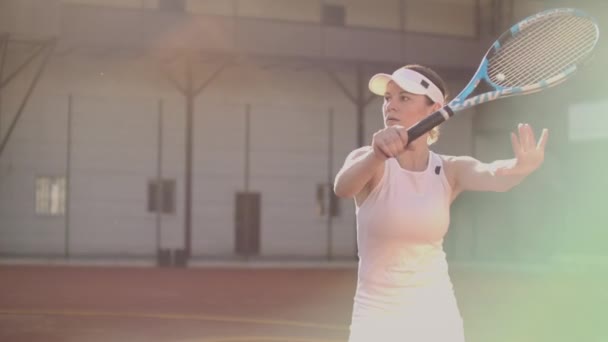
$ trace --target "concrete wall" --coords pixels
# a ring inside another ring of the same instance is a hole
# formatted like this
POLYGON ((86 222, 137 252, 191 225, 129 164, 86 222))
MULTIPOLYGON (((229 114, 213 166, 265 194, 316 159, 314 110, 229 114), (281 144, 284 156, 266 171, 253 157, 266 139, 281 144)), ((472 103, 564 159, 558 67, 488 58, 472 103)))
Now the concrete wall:
MULTIPOLYGON (((0 161, 3 191, 0 195, 2 218, 2 253, 62 254, 67 247, 72 255, 149 255, 156 251, 156 215, 146 211, 146 183, 157 175, 158 151, 159 100, 163 100, 162 121, 162 177, 177 180, 176 213, 162 216, 160 245, 178 248, 183 245, 185 100, 148 58, 103 57, 86 55, 54 56, 26 108, 0 161), (40 217, 33 212, 35 175, 64 175, 69 167, 69 217, 40 217), (68 111, 70 95, 72 99, 70 148, 68 161, 68 111)), ((323 256, 327 249, 327 217, 319 216, 316 199, 316 185, 332 180, 347 155, 356 145, 355 107, 323 71, 302 71, 241 65, 226 69, 200 94, 195 103, 194 128, 193 253, 203 255, 231 255, 234 250, 234 195, 245 188, 245 117, 249 106, 250 124, 250 142, 249 190, 260 192, 263 199, 261 255, 323 256), (334 121, 333 136, 329 129, 330 110, 334 121), (333 157, 329 156, 329 138, 333 146, 333 157)), ((337 256, 354 256, 354 206, 350 200, 341 200, 341 215, 333 219, 333 252, 337 256)), ((446 125, 440 144, 449 152, 470 151, 471 142, 462 138, 470 132, 470 116, 464 115, 446 125)), ((366 109, 366 141, 381 126, 380 101, 375 99, 366 109)), ((4 99, 1 128, 6 128, 23 94, 15 89, 4 99)), ((212 73, 214 65, 202 65, 196 70, 201 80, 212 73)), ((339 76, 348 85, 355 77, 345 72, 339 76)))

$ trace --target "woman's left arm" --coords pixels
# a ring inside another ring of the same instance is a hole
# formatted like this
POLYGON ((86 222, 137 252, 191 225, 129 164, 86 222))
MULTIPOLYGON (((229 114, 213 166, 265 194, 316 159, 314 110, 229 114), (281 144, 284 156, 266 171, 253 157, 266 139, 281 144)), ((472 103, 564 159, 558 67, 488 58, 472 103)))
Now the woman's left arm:
POLYGON ((507 160, 500 160, 490 163, 483 163, 476 159, 471 157, 454 157, 451 162, 453 169, 455 178, 455 182, 458 192, 465 191, 488 191, 503 192, 509 190, 523 181, 526 177, 537 169, 542 165, 544 158, 544 152, 548 137, 548 130, 544 128, 537 144, 532 128, 527 124, 518 124, 518 135, 511 133, 511 140, 515 158, 507 160))

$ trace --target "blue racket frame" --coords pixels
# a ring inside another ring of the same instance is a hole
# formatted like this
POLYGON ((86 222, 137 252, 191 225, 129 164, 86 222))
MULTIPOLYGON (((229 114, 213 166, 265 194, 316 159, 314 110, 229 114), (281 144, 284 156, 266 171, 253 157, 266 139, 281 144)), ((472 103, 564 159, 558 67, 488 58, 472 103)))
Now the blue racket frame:
MULTIPOLYGON (((454 113, 480 104, 502 98, 518 95, 523 95, 537 92, 558 85, 573 75, 579 69, 574 65, 547 80, 544 80, 521 87, 503 87, 491 81, 488 72, 488 66, 489 60, 502 46, 505 41, 518 35, 527 26, 544 17, 560 13, 566 13, 590 19, 595 25, 598 32, 597 36, 599 39, 599 30, 596 20, 582 11, 574 8, 557 8, 540 12, 526 18, 513 26, 499 37, 488 50, 482 60, 476 72, 465 88, 453 99, 446 105, 415 125, 408 129, 409 142, 413 141, 426 133, 436 126, 442 123, 452 117, 454 113), (468 98, 477 88, 482 81, 493 90, 468 98)), ((594 47, 597 43, 597 39, 595 40, 594 47)))

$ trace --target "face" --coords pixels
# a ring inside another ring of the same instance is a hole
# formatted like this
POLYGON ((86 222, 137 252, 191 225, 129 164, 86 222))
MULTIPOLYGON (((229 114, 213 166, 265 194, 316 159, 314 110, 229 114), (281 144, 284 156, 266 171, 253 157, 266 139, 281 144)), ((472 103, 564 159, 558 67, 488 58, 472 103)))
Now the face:
POLYGON ((383 104, 383 115, 385 126, 401 125, 407 128, 415 124, 430 114, 439 109, 441 105, 436 103, 428 105, 428 98, 424 95, 413 94, 405 91, 392 81, 390 81, 387 86, 383 104))

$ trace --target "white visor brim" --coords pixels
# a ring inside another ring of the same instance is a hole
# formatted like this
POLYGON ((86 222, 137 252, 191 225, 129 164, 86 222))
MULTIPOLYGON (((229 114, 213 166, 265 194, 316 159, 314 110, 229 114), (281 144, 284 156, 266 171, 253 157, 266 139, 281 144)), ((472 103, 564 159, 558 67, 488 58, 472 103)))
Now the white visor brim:
POLYGON ((370 80, 368 85, 371 92, 377 95, 384 96, 386 92, 387 86, 390 81, 395 82, 399 87, 408 92, 415 94, 427 96, 436 103, 444 104, 444 98, 443 94, 439 88, 425 76, 413 70, 405 68, 400 68, 393 73, 392 75, 381 73, 374 75, 370 80))

